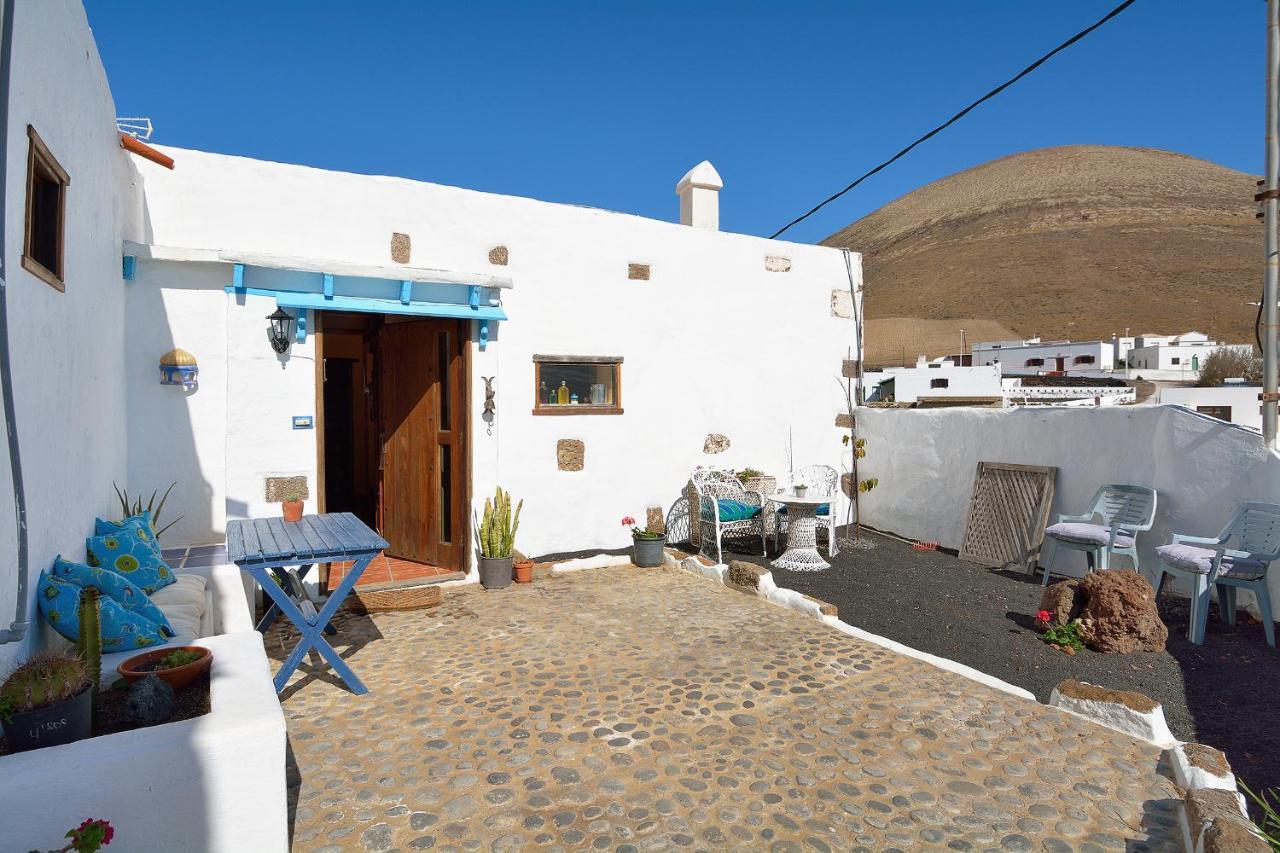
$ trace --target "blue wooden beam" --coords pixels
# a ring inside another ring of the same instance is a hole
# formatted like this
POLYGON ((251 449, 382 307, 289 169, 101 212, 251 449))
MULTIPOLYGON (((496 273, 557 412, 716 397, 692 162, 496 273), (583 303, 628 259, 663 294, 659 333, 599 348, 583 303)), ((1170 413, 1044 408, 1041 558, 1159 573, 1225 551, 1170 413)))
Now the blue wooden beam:
POLYGON ((479 307, 480 301, 480 287, 477 285, 469 285, 469 304, 471 308, 475 309, 479 307))
POLYGON ((412 286, 412 281, 401 281, 400 296, 400 303, 407 305, 411 302, 412 286))
POLYGON ((134 280, 136 273, 136 256, 124 255, 122 262, 122 272, 124 280, 130 281, 134 280))
POLYGON ((328 273, 323 273, 323 293, 326 299, 332 299, 334 295, 333 275, 328 273))
POLYGON ((495 306, 484 306, 474 310, 467 304, 422 302, 418 301, 406 303, 396 300, 335 295, 332 299, 325 299, 322 293, 282 291, 248 288, 246 294, 273 297, 280 307, 294 309, 333 310, 404 315, 499 321, 508 320, 503 308, 495 306))
POLYGON ((295 325, 296 331, 296 339, 297 343, 301 344, 305 343, 307 331, 307 325, 308 311, 304 309, 298 311, 295 325))
POLYGON ((245 291, 244 277, 245 267, 243 264, 235 264, 233 267, 233 279, 232 288, 241 292, 245 291))
POLYGON ((488 319, 483 319, 479 321, 479 350, 483 352, 487 349, 490 331, 488 319))

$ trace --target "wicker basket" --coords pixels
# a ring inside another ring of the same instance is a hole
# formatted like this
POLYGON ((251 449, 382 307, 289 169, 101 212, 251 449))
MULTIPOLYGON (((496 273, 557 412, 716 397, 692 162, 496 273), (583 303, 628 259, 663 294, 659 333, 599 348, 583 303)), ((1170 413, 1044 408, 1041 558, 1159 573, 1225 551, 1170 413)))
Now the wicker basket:
POLYGON ((367 613, 414 610, 440 604, 443 598, 443 591, 440 586, 419 584, 409 586, 375 587, 355 588, 348 599, 349 607, 357 613, 367 613))

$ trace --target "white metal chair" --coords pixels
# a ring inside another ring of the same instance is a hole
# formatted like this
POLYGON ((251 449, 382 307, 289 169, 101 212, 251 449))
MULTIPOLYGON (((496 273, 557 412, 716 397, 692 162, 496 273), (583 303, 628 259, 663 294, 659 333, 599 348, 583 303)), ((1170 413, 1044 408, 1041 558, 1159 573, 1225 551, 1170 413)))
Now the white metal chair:
MULTIPOLYGON (((817 508, 818 528, 827 530, 828 544, 828 557, 834 557, 838 552, 836 529, 840 493, 838 486, 839 476, 836 468, 826 465, 812 465, 795 470, 792 474, 786 488, 801 485, 808 487, 808 494, 813 496, 830 497, 830 502, 817 508)), ((787 520, 787 506, 774 502, 774 512, 777 549, 782 550, 786 532, 787 520)))
POLYGON ((1109 570, 1112 555, 1122 555, 1130 557, 1135 571, 1140 571, 1136 533, 1152 529, 1157 505, 1157 492, 1151 488, 1129 485, 1112 484, 1101 487, 1095 494, 1089 512, 1081 515, 1059 514, 1057 522, 1046 529, 1045 534, 1054 544, 1053 556, 1045 560, 1043 585, 1048 586, 1052 562, 1060 547, 1085 552, 1088 570, 1109 570), (1103 520, 1100 524, 1094 521, 1098 516, 1103 520))
POLYGON ((691 479, 699 499, 699 527, 700 551, 705 554, 709 545, 714 544, 717 563, 722 563, 722 539, 735 536, 759 536, 763 553, 765 549, 764 497, 759 491, 748 491, 734 473, 714 468, 701 468, 694 471, 691 479))
POLYGON ((1191 616, 1187 637, 1194 644, 1203 644, 1209 605, 1210 590, 1216 590, 1223 619, 1230 626, 1236 622, 1236 588, 1244 588, 1254 593, 1269 647, 1276 647, 1275 631, 1267 583, 1269 564, 1280 557, 1280 505, 1250 501, 1240 507, 1217 537, 1208 538, 1174 534, 1171 543, 1155 549, 1162 563, 1157 597, 1168 575, 1189 578, 1192 583, 1191 616))

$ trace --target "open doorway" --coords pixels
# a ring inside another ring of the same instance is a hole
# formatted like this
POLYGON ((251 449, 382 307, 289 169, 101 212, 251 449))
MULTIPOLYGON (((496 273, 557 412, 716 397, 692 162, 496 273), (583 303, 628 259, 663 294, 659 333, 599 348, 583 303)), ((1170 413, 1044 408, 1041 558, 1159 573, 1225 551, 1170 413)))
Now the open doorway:
POLYGON ((351 512, 379 531, 390 544, 386 556, 454 571, 466 571, 468 531, 466 481, 467 462, 465 353, 467 325, 464 321, 339 312, 319 312, 319 386, 317 404, 320 410, 319 485, 323 512, 351 512))

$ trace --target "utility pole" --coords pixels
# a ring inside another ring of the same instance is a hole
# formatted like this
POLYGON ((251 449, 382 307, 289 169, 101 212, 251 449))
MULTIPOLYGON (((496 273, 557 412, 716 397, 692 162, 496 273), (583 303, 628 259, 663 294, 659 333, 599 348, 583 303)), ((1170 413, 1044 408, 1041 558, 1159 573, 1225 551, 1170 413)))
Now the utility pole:
POLYGON ((1263 355, 1263 391, 1261 395, 1264 440, 1268 446, 1274 446, 1277 436, 1279 391, 1278 384, 1277 335, 1280 330, 1280 313, 1277 309, 1278 285, 1280 278, 1280 250, 1278 234, 1280 207, 1280 146, 1277 124, 1280 119, 1280 0, 1267 0, 1266 138, 1265 157, 1265 189, 1259 194, 1263 203, 1265 260, 1261 340, 1263 355))

